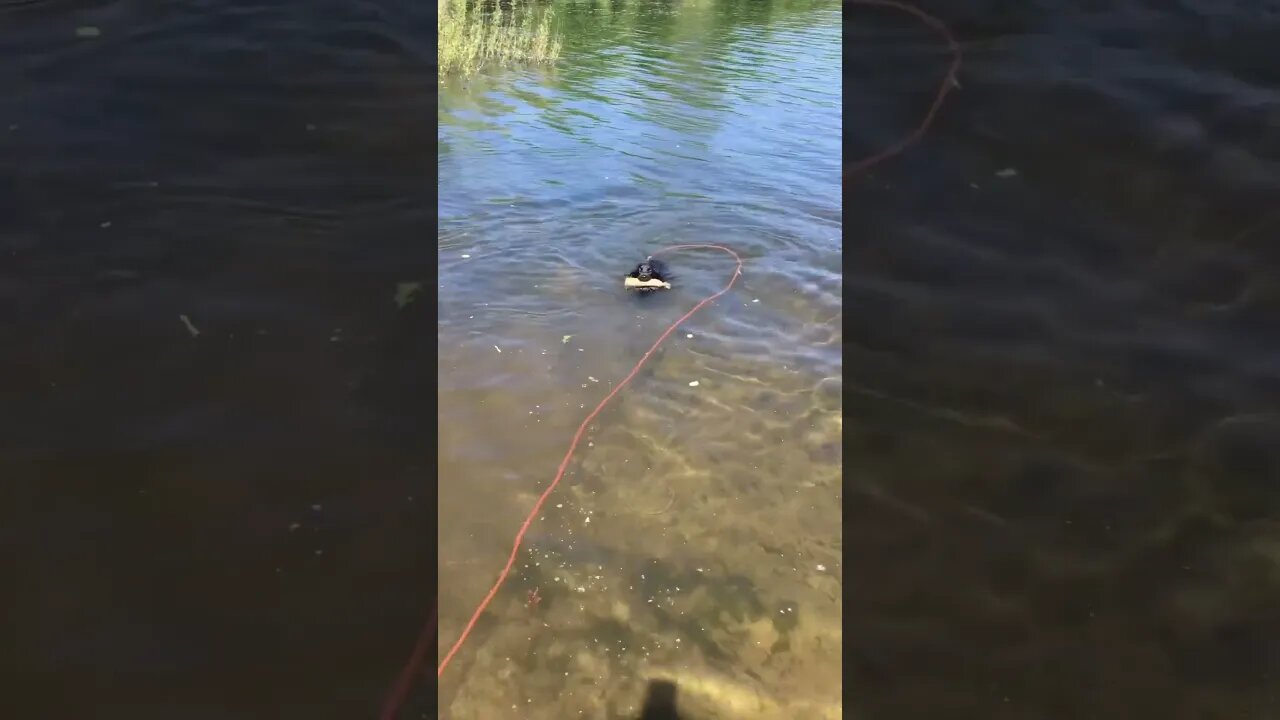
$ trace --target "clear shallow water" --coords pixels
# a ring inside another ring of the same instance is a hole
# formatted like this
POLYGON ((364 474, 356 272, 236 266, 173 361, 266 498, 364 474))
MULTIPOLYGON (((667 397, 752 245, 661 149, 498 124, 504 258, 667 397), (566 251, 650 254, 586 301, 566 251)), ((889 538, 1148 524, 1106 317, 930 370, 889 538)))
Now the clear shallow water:
POLYGON ((734 262, 721 252, 690 251, 667 258, 677 275, 673 292, 640 300, 622 292, 621 278, 634 264, 663 245, 690 242, 724 244, 744 257, 746 271, 734 291, 687 322, 595 423, 565 481, 536 525, 516 573, 440 682, 442 717, 635 717, 647 679, 678 679, 684 707, 696 717, 838 717, 840 713, 840 156, 841 144, 840 13, 834 6, 791 10, 690 3, 671 7, 566 8, 566 55, 555 68, 491 73, 468 81, 449 80, 440 88, 440 243, 439 310, 441 615, 440 656, 447 651, 504 559, 514 531, 556 469, 578 424, 673 320, 728 281, 734 262), (527 592, 536 588, 543 601, 527 608, 527 592))

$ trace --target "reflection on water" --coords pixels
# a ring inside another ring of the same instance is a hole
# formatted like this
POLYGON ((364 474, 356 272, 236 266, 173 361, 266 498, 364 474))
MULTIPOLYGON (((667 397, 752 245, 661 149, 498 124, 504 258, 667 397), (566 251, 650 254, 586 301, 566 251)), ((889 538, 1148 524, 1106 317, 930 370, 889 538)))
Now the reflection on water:
POLYGON ((676 289, 660 297, 627 297, 621 277, 650 252, 677 241, 728 245, 745 258, 745 274, 733 291, 685 324, 593 424, 562 486, 533 527, 515 573, 440 682, 443 717, 636 717, 648 679, 675 677, 689 717, 840 717, 840 130, 840 13, 833 3, 581 3, 556 6, 566 33, 563 60, 552 70, 497 72, 441 87, 440 137, 440 655, 446 652, 500 567, 516 527, 552 476, 579 421, 683 311, 724 285, 734 266, 721 252, 690 251, 670 256, 676 289))

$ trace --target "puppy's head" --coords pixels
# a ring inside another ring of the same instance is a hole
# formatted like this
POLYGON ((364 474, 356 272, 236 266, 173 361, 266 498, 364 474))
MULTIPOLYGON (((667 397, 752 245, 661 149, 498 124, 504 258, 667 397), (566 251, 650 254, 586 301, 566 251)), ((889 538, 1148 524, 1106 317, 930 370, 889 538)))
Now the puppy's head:
POLYGON ((636 278, 641 281, 648 281, 654 278, 655 272, 651 263, 647 260, 638 265, 635 271, 636 278))

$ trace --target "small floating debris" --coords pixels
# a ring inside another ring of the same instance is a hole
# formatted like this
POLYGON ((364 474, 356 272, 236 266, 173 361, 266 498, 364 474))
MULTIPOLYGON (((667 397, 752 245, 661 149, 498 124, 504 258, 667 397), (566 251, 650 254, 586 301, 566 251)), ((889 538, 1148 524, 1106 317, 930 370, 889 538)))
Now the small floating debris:
POLYGON ((104 221, 100 223, 100 228, 107 229, 105 228, 110 228, 112 224, 112 222, 108 220, 109 221, 104 221))
POLYGON ((752 300, 752 303, 759 303, 759 299, 757 298, 752 300))
POLYGON ((590 382, 597 383, 599 382, 599 380, 592 376, 588 376, 588 378, 587 378, 590 382))
POLYGON ((202 332, 194 325, 187 315, 183 314, 179 316, 180 321, 184 324, 189 333, 193 337, 198 337, 202 332))
POLYGON ((463 254, 462 253, 461 258, 466 259, 470 259, 472 255, 468 254, 463 254))
POLYGON ((322 509, 322 505, 318 504, 314 504, 310 506, 313 511, 320 512, 322 509))
POLYGON ((297 522, 292 522, 288 527, 289 531, 292 532, 298 530, 301 526, 301 524, 297 522))
POLYGON ((816 566, 816 570, 820 572, 825 572, 827 568, 824 564, 817 564, 816 566))
POLYGON ((691 333, 687 333, 686 336, 689 339, 691 339, 695 336, 691 333))
POLYGON ((572 334, 562 335, 562 344, 567 344, 568 342, 573 336, 572 334))
POLYGON ((496 345, 493 345, 494 349, 499 353, 502 353, 502 351, 500 347, 496 345))
POLYGON ((75 37, 85 39, 101 37, 101 29, 95 26, 78 26, 75 31, 75 37))
POLYGON ((1004 179, 1015 177, 1018 175, 1017 169, 1011 168, 1005 168, 1000 170, 995 173, 996 177, 1004 179))
POLYGON ((700 382, 696 380, 694 381, 689 382, 689 386, 692 387, 698 387, 700 383, 698 383, 700 382))
POLYGON ((396 285, 394 297, 395 302, 398 308, 402 309, 413 301, 422 288, 421 282, 401 282, 396 285))

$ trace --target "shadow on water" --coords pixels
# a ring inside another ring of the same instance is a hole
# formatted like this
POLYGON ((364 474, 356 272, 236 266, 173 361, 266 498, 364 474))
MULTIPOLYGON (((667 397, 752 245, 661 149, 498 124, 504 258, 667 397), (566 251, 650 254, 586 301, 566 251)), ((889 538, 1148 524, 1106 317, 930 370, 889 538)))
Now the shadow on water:
POLYGON ((682 717, 677 711, 677 698, 678 686, 674 681, 655 680, 649 682, 639 720, 693 720, 693 718, 682 717))

